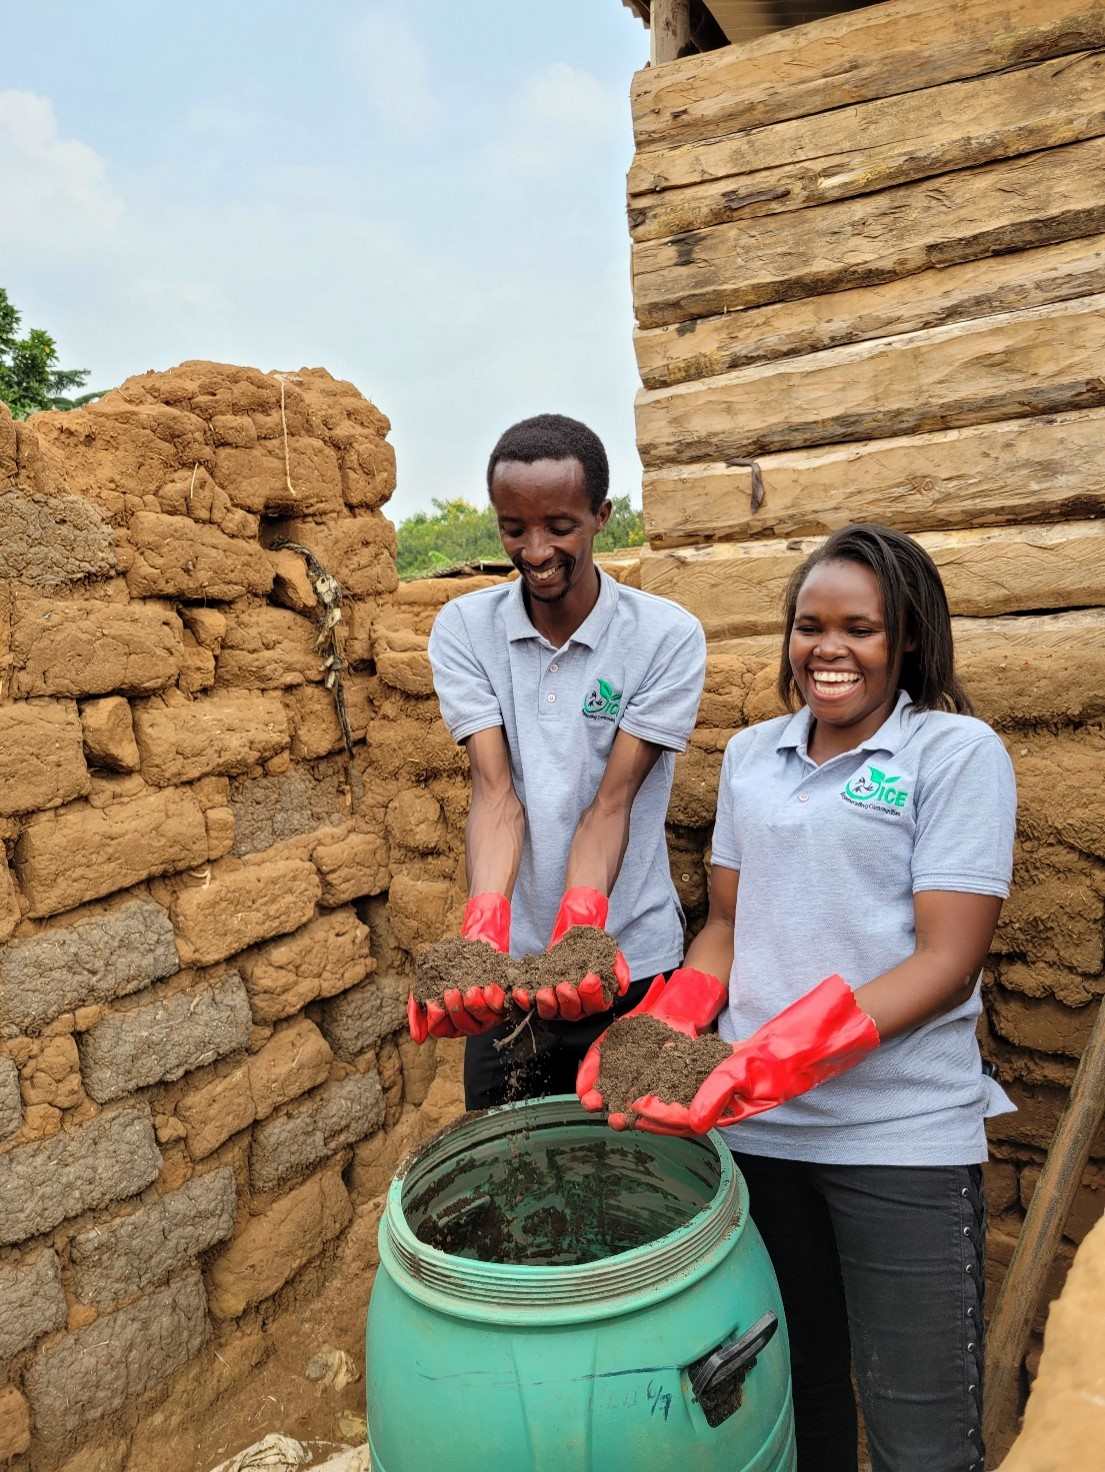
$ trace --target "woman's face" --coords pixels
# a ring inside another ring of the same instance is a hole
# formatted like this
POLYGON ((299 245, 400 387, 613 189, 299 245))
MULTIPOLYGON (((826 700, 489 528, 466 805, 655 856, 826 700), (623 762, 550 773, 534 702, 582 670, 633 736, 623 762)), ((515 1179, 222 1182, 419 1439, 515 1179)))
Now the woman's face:
POLYGON ((817 723, 838 728, 860 728, 855 735, 860 740, 877 730, 896 697, 897 670, 890 669, 888 644, 879 585, 872 571, 857 562, 839 560, 818 563, 804 581, 799 594, 787 653, 799 691, 817 723))

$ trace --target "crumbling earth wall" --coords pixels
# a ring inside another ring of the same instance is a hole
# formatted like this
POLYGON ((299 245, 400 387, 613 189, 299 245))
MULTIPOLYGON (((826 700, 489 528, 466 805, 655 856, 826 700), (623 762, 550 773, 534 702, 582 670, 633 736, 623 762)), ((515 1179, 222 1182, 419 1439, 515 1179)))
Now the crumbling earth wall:
POLYGON ((1105 1320, 1105 1220, 1099 1220, 1080 1250, 1065 1287, 1049 1315, 1042 1361, 1027 1404, 1022 1432, 999 1472, 1068 1472, 1100 1465, 1102 1437, 1105 1433, 1105 1373, 1101 1361, 1102 1325, 1105 1320))
POLYGON ((404 1149, 460 1110, 455 1058, 436 1080, 434 1047, 415 1049, 403 1036, 411 948, 456 920, 464 884, 458 867, 466 795, 462 758, 433 720, 427 675, 398 609, 394 530, 381 511, 395 483, 387 419, 354 389, 318 369, 279 375, 200 362, 134 378, 93 407, 15 425, 0 405, 0 1462, 35 1472, 144 1472, 166 1465, 204 1467, 251 1441, 251 1426, 338 1436, 336 1416, 359 1406, 361 1386, 320 1396, 303 1366, 325 1344, 359 1357, 381 1194, 404 1149), (307 558, 281 541, 307 548, 344 587, 342 685, 352 744, 347 752, 318 636, 323 612, 307 558))

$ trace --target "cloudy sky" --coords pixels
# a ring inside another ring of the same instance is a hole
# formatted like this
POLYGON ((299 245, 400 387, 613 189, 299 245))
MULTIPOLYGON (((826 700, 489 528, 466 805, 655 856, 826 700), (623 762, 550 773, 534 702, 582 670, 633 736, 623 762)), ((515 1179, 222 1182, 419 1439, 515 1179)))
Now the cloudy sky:
POLYGON ((64 365, 91 368, 90 389, 111 386, 130 374, 200 357, 281 369, 317 364, 353 381, 392 417, 400 484, 390 512, 399 519, 442 495, 482 496, 485 458, 500 429, 523 415, 555 409, 590 421, 610 450, 615 490, 641 498, 631 415, 635 387, 623 180, 631 152, 628 82, 647 57, 647 32, 614 0, 358 0, 318 0, 309 8, 289 0, 201 0, 188 6, 102 0, 94 6, 54 1, 6 9, 0 79, 0 280, 29 326, 42 326, 57 337, 64 365))

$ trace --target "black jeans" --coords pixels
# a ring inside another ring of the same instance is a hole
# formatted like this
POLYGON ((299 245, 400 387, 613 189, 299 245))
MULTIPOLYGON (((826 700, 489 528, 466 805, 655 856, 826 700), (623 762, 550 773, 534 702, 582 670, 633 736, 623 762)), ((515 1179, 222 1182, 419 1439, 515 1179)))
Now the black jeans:
POLYGON ((750 1192, 751 1214, 763 1238, 778 1277, 789 1330, 800 1472, 857 1472, 857 1419, 852 1376, 859 1391, 873 1472, 982 1472, 982 1425, 984 1208, 980 1166, 916 1167, 817 1165, 733 1153, 750 1192))
POLYGON ((575 1092, 576 1072, 588 1048, 613 1020, 642 1001, 651 979, 631 983, 625 995, 616 1000, 612 1009, 575 1022, 541 1022, 534 1013, 533 1025, 522 1032, 511 1046, 498 1051, 493 1044, 510 1033, 512 1024, 466 1040, 464 1060, 465 1105, 468 1110, 487 1108, 510 1102, 575 1092))

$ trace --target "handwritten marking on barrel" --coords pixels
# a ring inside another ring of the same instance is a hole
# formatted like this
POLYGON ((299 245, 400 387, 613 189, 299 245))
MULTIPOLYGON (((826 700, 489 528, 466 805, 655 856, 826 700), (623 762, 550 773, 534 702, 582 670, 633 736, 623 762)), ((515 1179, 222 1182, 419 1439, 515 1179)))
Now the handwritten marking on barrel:
POLYGON ((664 1391, 662 1385, 656 1389, 654 1382, 650 1380, 647 1387, 646 1396, 651 1405, 650 1415, 655 1415, 658 1408, 662 1408, 663 1418, 666 1422, 669 1417, 672 1398, 671 1393, 664 1391))

